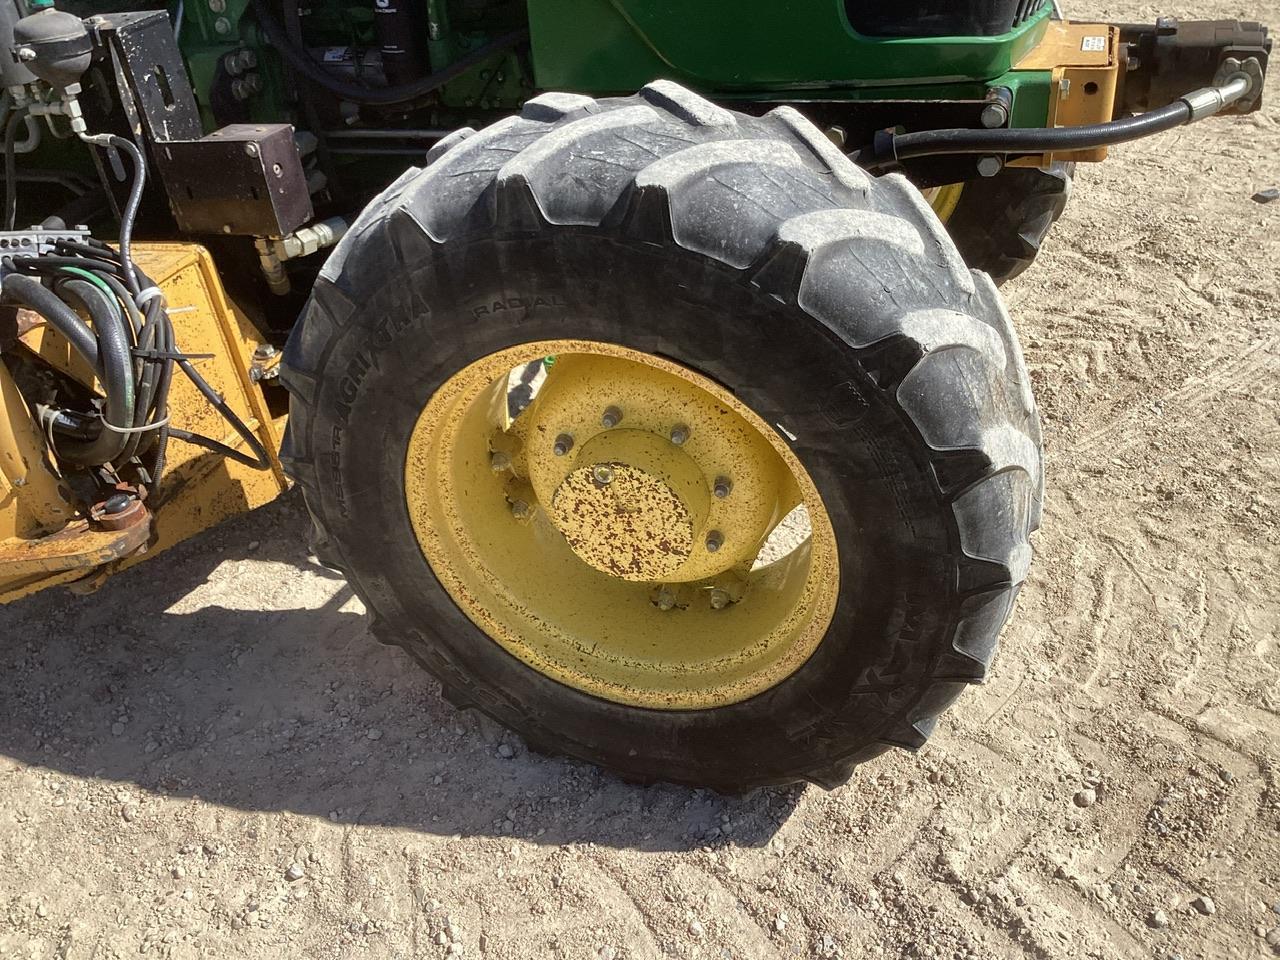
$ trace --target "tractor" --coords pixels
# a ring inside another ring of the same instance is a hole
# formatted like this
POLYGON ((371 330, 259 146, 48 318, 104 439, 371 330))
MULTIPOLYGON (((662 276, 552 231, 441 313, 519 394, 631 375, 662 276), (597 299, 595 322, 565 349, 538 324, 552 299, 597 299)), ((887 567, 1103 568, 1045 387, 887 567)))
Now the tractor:
POLYGON ((997 287, 1029 266, 1069 197, 1075 164, 1104 160, 1109 146, 1260 107, 1271 41, 1264 25, 1238 21, 1074 22, 1047 0, 808 0, 784 4, 742 0, 178 0, 117 10, 106 0, 0 0, 5 201, 0 266, 0 603, 60 584, 79 594, 206 528, 299 486, 314 525, 313 556, 344 575, 367 609, 373 638, 405 648, 459 708, 476 708, 518 732, 533 749, 597 763, 634 782, 669 781, 731 791, 805 780, 831 789, 888 747, 920 748, 960 692, 985 678, 1029 564, 1045 484, 1040 422, 1016 333, 997 287))

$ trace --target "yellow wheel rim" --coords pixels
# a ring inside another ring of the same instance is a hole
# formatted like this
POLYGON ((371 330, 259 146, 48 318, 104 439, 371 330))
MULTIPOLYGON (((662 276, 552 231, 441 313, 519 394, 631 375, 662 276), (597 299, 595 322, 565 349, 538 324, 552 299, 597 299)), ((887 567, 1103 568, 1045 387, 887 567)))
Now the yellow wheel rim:
POLYGON ((945 224, 955 212, 963 192, 964 182, 959 182, 927 189, 922 193, 940 220, 945 224))
POLYGON ((839 593, 835 535, 819 494, 804 468, 778 434, 722 387, 677 363, 618 346, 584 341, 542 341, 494 353, 455 373, 431 398, 412 432, 404 468, 407 509, 424 557, 455 603, 493 640, 530 667, 576 689, 619 703, 658 709, 699 709, 739 702, 777 685, 807 661, 827 632, 839 593), (513 383, 533 371, 533 397, 522 410, 513 409, 513 383))

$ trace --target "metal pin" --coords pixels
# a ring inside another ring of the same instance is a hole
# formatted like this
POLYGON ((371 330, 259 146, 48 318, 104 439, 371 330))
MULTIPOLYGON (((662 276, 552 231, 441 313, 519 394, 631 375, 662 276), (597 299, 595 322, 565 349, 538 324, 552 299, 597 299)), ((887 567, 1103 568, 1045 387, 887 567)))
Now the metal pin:
POLYGON ((721 476, 716 478, 713 485, 713 494, 718 499, 723 499, 727 498, 731 491, 733 486, 732 482, 729 478, 721 476))
POLYGON ((553 447, 553 452, 555 456, 564 456, 571 450, 574 444, 574 440, 572 436, 566 433, 562 433, 556 437, 553 447))
POLYGON ((721 532, 717 530, 712 530, 707 535, 705 544, 707 551, 713 553, 718 551, 724 543, 724 538, 721 532))
POLYGON ((672 427, 670 434, 670 439, 672 443, 678 446, 682 445, 688 440, 690 433, 690 429, 687 425, 680 423, 672 427))
POLYGON ((616 427, 622 418, 622 411, 616 406, 611 405, 604 410, 601 419, 602 426, 609 430, 616 427))

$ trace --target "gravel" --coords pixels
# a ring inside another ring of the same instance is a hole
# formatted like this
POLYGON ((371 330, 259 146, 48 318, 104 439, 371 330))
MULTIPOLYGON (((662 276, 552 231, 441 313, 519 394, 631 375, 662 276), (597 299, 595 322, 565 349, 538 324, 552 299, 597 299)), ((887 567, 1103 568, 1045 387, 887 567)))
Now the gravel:
POLYGON ((1147 920, 1148 925, 1155 929, 1163 929, 1169 927, 1169 920, 1166 914, 1161 910, 1157 909, 1150 914, 1147 920))
POLYGON ((1073 799, 1076 806, 1083 808, 1087 808, 1093 806, 1097 801, 1097 794, 1095 790, 1091 788, 1086 788, 1076 793, 1073 799))
POLYGON ((295 882, 302 879, 305 875, 304 867, 299 862, 294 862, 285 870, 284 875, 285 879, 290 882, 295 882))

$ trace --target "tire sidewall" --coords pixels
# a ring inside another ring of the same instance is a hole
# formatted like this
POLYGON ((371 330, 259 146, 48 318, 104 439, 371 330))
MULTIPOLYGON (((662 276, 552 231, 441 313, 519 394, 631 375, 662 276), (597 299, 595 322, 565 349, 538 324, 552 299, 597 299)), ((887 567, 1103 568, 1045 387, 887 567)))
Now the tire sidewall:
POLYGON ((440 680, 455 698, 475 705, 538 743, 642 776, 712 784, 786 782, 831 762, 865 756, 926 692, 934 663, 955 631, 957 537, 953 516, 937 490, 926 448, 908 419, 871 379, 845 340, 797 308, 756 290, 741 272, 681 249, 634 241, 594 228, 550 228, 535 236, 502 234, 442 246, 429 243, 407 218, 390 218, 372 229, 386 230, 395 263, 348 263, 337 280, 352 313, 328 348, 311 423, 325 526, 341 548, 346 569, 375 613, 440 680), (840 594, 831 627, 815 654, 792 677, 750 700, 713 710, 658 711, 615 704, 572 689, 531 669, 481 632, 450 599, 425 560, 411 526, 404 490, 406 445, 422 410, 442 383, 467 364, 513 345, 558 338, 598 340, 672 358, 722 383, 767 422, 796 438, 790 445, 810 474, 831 516, 839 550, 840 594))

